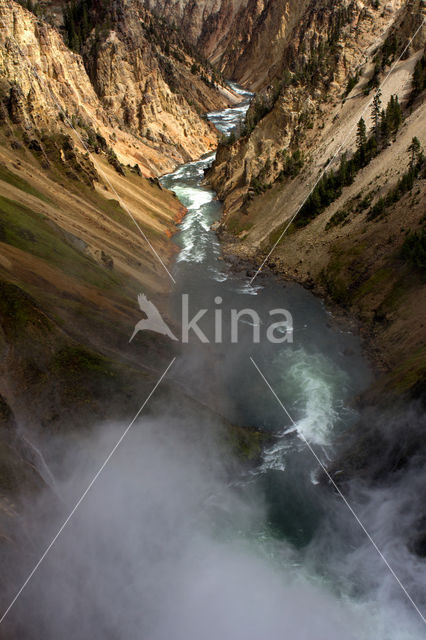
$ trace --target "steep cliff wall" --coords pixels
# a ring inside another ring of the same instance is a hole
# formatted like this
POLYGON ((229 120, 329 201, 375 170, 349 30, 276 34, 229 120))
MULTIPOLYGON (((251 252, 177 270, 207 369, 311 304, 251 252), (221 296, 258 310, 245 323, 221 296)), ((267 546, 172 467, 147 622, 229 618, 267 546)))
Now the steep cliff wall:
MULTIPOLYGON (((319 140, 328 140, 324 126, 332 109, 334 118, 340 118, 342 105, 345 111, 344 96, 349 78, 357 76, 364 88, 373 73, 373 53, 383 44, 388 29, 395 18, 401 6, 400 0, 388 4, 386 9, 367 7, 362 3, 341 1, 338 7, 328 0, 324 0, 321 4, 310 2, 296 27, 286 34, 282 56, 284 68, 281 80, 260 94, 254 102, 239 140, 234 144, 224 145, 219 149, 218 158, 211 179, 221 198, 225 199, 226 210, 230 210, 234 204, 239 207, 248 192, 265 188, 274 183, 287 164, 285 151, 299 150, 306 155, 313 149, 318 149, 319 140)), ((326 151, 321 145, 317 154, 321 164, 324 160, 322 153, 330 155, 332 148, 326 151)))
POLYGON ((282 39, 285 33, 288 23, 296 20, 304 3, 264 0, 209 0, 202 2, 195 2, 191 0, 181 0, 180 2, 156 0, 145 0, 145 4, 158 15, 165 17, 169 22, 179 25, 191 43, 197 46, 207 58, 212 61, 225 76, 253 88, 263 87, 276 74, 282 55, 282 39))
POLYGON ((204 0, 200 2, 196 2, 193 0, 145 0, 146 7, 158 15, 162 16, 170 23, 174 23, 180 26, 185 33, 189 42, 196 44, 198 41, 203 31, 205 22, 211 16, 217 13, 220 9, 222 4, 222 0, 204 0))
POLYGON ((221 230, 233 235, 232 250, 246 257, 254 257, 261 263, 286 229, 286 234, 275 248, 268 261, 279 271, 306 283, 360 316, 375 334, 380 358, 394 383, 406 388, 422 378, 426 339, 419 300, 425 300, 420 260, 413 259, 414 253, 424 251, 424 167, 420 152, 418 166, 407 150, 415 137, 425 149, 424 116, 424 54, 425 32, 421 2, 378 4, 340 3, 340 19, 336 23, 336 7, 327 2, 311 4, 292 34, 285 51, 286 73, 281 86, 265 91, 252 106, 240 138, 222 145, 209 179, 226 204, 221 230), (377 86, 385 80, 381 92, 377 130, 372 113, 372 102, 377 86), (362 115, 366 126, 366 140, 361 146, 358 125, 362 115), (320 183, 293 223, 287 228, 320 179, 320 183), (350 176, 342 179, 351 158, 350 176), (417 36, 406 50, 406 46, 417 30, 417 36))
POLYGON ((191 0, 145 0, 145 4, 150 10, 163 17, 169 22, 180 26, 191 44, 198 44, 206 38, 207 31, 211 33, 212 39, 209 47, 206 40, 204 52, 209 53, 215 48, 218 42, 228 31, 239 9, 247 5, 248 0, 203 0, 199 1, 191 0))
POLYGON ((232 78, 255 91, 266 87, 277 79, 281 78, 283 69, 283 52, 293 28, 297 24, 308 4, 305 0, 298 2, 294 0, 249 0, 246 6, 241 8, 232 23, 225 37, 220 41, 218 46, 211 54, 211 58, 223 72, 225 76, 232 78))
POLYGON ((97 93, 108 112, 114 114, 122 125, 139 135, 160 154, 170 153, 176 163, 193 159, 214 148, 217 139, 215 131, 199 114, 229 105, 224 91, 219 91, 212 80, 212 70, 203 67, 185 48, 185 41, 177 32, 145 10, 141 1, 111 3, 108 28, 106 35, 93 33, 81 50, 89 73, 97 93))
POLYGON ((283 53, 289 32, 298 22, 309 3, 304 0, 300 2, 284 0, 209 0, 202 2, 183 0, 179 2, 159 0, 146 0, 145 4, 159 15, 164 16, 168 21, 180 25, 191 43, 197 45, 204 55, 210 59, 225 76, 255 90, 266 86, 282 74, 283 64, 283 53))
POLYGON ((50 126, 60 118, 63 110, 71 117, 82 119, 94 129, 99 131, 125 163, 138 162, 147 173, 157 175, 171 169, 180 163, 193 159, 214 148, 217 139, 216 132, 199 114, 229 104, 230 94, 216 88, 208 75, 182 47, 182 39, 165 31, 140 3, 116 2, 110 5, 108 22, 91 31, 80 48, 83 58, 66 47, 59 32, 23 9, 17 3, 1 0, 0 19, 2 24, 0 56, 3 103, 8 103, 15 119, 20 118, 24 126, 50 126))

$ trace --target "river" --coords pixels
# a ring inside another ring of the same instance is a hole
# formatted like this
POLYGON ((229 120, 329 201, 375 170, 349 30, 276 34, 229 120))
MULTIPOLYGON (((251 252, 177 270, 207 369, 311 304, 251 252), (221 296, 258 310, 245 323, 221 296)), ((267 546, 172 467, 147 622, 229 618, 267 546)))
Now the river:
MULTIPOLYGON (((265 448, 262 462, 237 482, 242 499, 249 501, 253 491, 262 498, 263 508, 261 520, 244 526, 228 517, 226 527, 255 542, 256 554, 269 557, 292 582, 294 566, 300 567, 301 577, 322 591, 314 597, 336 597, 335 605, 325 604, 323 622, 316 628, 309 619, 309 601, 306 610, 307 621, 292 635, 278 636, 296 638, 419 638, 416 614, 395 580, 361 529, 348 508, 318 482, 320 468, 316 455, 325 466, 333 458, 334 442, 359 418, 350 401, 372 383, 372 374, 362 351, 358 337, 338 326, 322 302, 296 283, 282 281, 271 275, 258 277, 253 285, 244 269, 232 269, 222 259, 220 243, 210 227, 221 217, 222 207, 214 192, 203 184, 206 169, 213 163, 215 153, 188 164, 162 179, 162 184, 175 192, 188 211, 177 236, 179 252, 174 272, 176 283, 172 296, 171 311, 177 321, 180 317, 182 294, 188 295, 191 316, 201 309, 210 310, 198 324, 211 341, 207 346, 194 339, 186 348, 174 371, 175 378, 190 385, 196 395, 235 424, 257 427, 272 434, 271 444, 265 448), (253 344, 253 325, 248 315, 240 322, 237 344, 232 344, 230 338, 230 313, 248 308, 255 310, 266 329, 270 309, 287 309, 291 314, 293 322, 292 344, 271 344, 262 331, 259 344, 253 344), (219 308, 223 322, 222 343, 215 344, 215 312, 219 308), (281 401, 280 405, 253 364, 253 359, 281 401), (372 588, 368 567, 370 562, 379 577, 372 588), (357 554, 353 546, 359 545, 358 568, 350 566, 357 554), (337 627, 329 628, 324 621, 331 615, 337 627), (388 604, 394 599, 395 610, 391 612, 388 604), (315 553, 323 553, 323 558, 315 558, 315 553)), ((226 136, 238 126, 249 105, 251 94, 232 83, 232 88, 241 95, 242 103, 235 108, 209 114, 209 120, 226 136)), ((245 626, 242 635, 232 636, 223 629, 224 637, 250 637, 275 638, 265 621, 265 632, 253 637, 245 626)), ((296 610, 305 600, 302 588, 296 610)), ((290 613, 283 601, 282 617, 290 613)), ((306 600, 313 596, 307 588, 306 600)))
MULTIPOLYGON (((174 190, 188 210, 176 238, 179 250, 173 272, 176 284, 170 296, 170 316, 180 322, 183 296, 187 296, 190 315, 206 310, 198 325, 206 337, 204 342, 192 333, 188 342, 179 346, 179 355, 170 371, 171 387, 164 383, 123 440, 123 425, 108 421, 92 432, 52 438, 50 457, 61 471, 57 489, 64 505, 52 504, 52 492, 29 497, 24 535, 29 555, 12 572, 11 584, 26 584, 6 622, 4 638, 100 640, 419 640, 424 637, 424 624, 401 585, 421 607, 426 605, 425 563, 411 551, 412 532, 418 529, 415 500, 421 503, 426 479, 424 471, 405 469, 389 485, 373 487, 355 479, 344 486, 348 505, 320 476, 320 468, 334 459, 337 440, 342 440, 359 417, 352 400, 371 383, 372 375, 357 337, 337 324, 322 302, 302 287, 270 275, 259 277, 252 287, 245 269, 232 268, 222 259, 220 243, 210 226, 221 217, 221 206, 212 190, 202 184, 205 170, 215 158, 213 153, 162 178, 163 185, 174 190), (287 342, 272 342, 267 332, 271 322, 270 311, 279 309, 291 314, 293 324, 273 333, 287 342), (53 540, 28 584, 23 583, 46 541, 53 540), (251 448, 261 432, 265 446, 247 463, 251 448), (232 314, 247 310, 236 322, 237 340, 230 340, 232 314), (94 469, 102 468, 98 482, 93 482, 94 469), (78 504, 61 528, 65 513, 78 504), (269 388, 253 363, 261 370, 274 392, 269 388)), ((251 95, 234 86, 243 99, 238 107, 208 116, 221 132, 229 133, 246 111, 251 95)), ((395 416, 384 416, 384 434, 393 433, 395 416)), ((417 417, 410 413, 407 418, 412 425, 417 417)))

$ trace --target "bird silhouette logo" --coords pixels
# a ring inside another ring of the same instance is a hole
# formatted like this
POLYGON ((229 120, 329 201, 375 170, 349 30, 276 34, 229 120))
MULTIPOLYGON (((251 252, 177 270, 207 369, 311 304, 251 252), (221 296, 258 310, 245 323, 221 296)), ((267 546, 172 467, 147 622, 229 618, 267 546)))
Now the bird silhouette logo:
POLYGON ((141 320, 136 324, 134 332, 128 343, 131 343, 137 334, 142 331, 151 331, 166 336, 175 341, 178 341, 178 339, 163 320, 158 310, 153 303, 149 301, 145 295, 139 293, 138 298, 139 306, 142 312, 148 317, 141 320))

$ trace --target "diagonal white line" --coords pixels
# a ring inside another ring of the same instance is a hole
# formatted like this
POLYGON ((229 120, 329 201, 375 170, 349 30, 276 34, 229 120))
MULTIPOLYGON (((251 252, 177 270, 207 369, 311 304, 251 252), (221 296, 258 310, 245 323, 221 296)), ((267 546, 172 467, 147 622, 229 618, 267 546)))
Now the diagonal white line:
MULTIPOLYGON (((376 543, 342 492, 302 432, 297 432, 312 454, 332 485, 363 531, 374 548, 377 552, 400 587, 407 598, 418 614, 426 626, 426 619, 410 595, 376 543)), ((250 355, 250 360, 273 395, 282 409, 295 427, 297 426, 290 414, 252 357, 250 355)))
POLYGON ((176 360, 174 357, 167 368, 161 376, 137 413, 131 422, 125 430, 99 469, 96 473, 83 493, 61 526, 58 531, 45 550, 40 558, 13 599, 10 604, 0 618, 0 624, 2 623, 24 590, 33 577, 60 536, 70 521, 111 459, 140 415, 176 360))
MULTIPOLYGON (((80 134, 75 128, 64 109, 54 95, 52 91, 41 78, 36 69, 20 47, 14 35, 8 34, 9 38, 13 39, 20 54, 26 62, 30 70, 41 86, 44 86, 49 93, 52 99, 63 115, 64 119, 77 136, 87 153, 91 157, 92 153, 84 140, 80 134)), ((149 240, 145 233, 133 215, 125 202, 120 197, 105 171, 101 168, 98 169, 122 206, 133 222, 143 238, 174 284, 176 284, 176 281, 160 256, 149 240)), ((80 104, 90 119, 92 119, 85 106, 80 104)))
MULTIPOLYGON (((339 154, 340 152, 350 139, 357 126, 357 123, 351 127, 348 134, 340 145, 330 161, 320 174, 317 180, 312 187, 306 197, 288 222, 283 231, 250 281, 251 285, 262 270, 272 254, 285 235, 316 187, 339 154)), ((380 85, 377 90, 383 88, 396 67, 425 23, 426 18, 422 18, 424 19, 402 52, 398 59, 392 66, 390 70, 380 85)), ((373 96, 368 102, 360 114, 361 119, 370 108, 374 98, 373 96)))

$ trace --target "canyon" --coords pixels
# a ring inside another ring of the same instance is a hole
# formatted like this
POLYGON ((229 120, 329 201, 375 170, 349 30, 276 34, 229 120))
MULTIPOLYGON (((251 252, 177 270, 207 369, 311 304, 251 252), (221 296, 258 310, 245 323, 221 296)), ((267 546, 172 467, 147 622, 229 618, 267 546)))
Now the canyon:
MULTIPOLYGON (((189 465, 208 498, 192 495, 192 479, 182 484, 197 506, 226 494, 226 507, 213 505, 213 518, 243 531, 252 516, 251 482, 267 485, 268 529, 251 535, 269 540, 262 552, 282 558, 276 532, 295 543, 312 537, 314 553, 322 551, 324 529, 314 538, 316 509, 308 516, 293 504, 309 505, 328 483, 300 451, 297 434, 306 428, 337 485, 347 487, 375 532, 380 530, 357 482, 364 482, 373 504, 382 485, 387 504, 413 532, 395 535, 410 560, 397 567, 419 589, 415 571, 425 554, 424 514, 419 503, 405 520, 412 483, 420 482, 425 454, 421 426, 426 385, 425 180, 425 26, 422 0, 202 0, 94 0, 22 2, 0 0, 0 555, 7 575, 12 574, 27 546, 29 502, 60 514, 62 503, 55 486, 67 489, 68 475, 79 474, 81 447, 93 453, 101 424, 108 433, 134 416, 174 357, 181 361, 177 372, 164 385, 150 415, 148 451, 176 476, 176 487, 166 488, 178 504, 188 450, 200 452, 189 465), (281 361, 273 350, 260 351, 284 394, 295 389, 295 423, 282 428, 282 415, 272 411, 237 350, 176 345, 158 334, 140 333, 131 345, 129 339, 140 314, 136 297, 143 290, 177 336, 181 325, 173 305, 187 288, 204 309, 220 292, 224 282, 225 309, 240 297, 259 296, 259 325, 263 323, 262 289, 271 305, 288 298, 297 308, 295 328, 301 343, 281 361), (242 488, 241 521, 233 522, 230 489, 234 483, 242 488), (289 507, 303 525, 283 522, 280 509, 289 507), (222 469, 210 487, 210 465, 222 469), (393 502, 392 482, 397 485, 401 508, 393 502), (163 426, 172 452, 164 454, 163 426), (56 496, 53 506, 44 504, 46 494, 56 496), (323 436, 332 423, 338 435, 323 436), (200 468, 209 469, 205 488, 200 468), (301 469, 312 478, 307 489, 301 469), (368 362, 362 356, 357 335, 361 339, 368 362), (280 480, 288 465, 290 480, 280 480)), ((113 512, 132 520, 111 487, 113 512)), ((161 512, 161 504, 180 522, 166 495, 146 516, 161 512)), ((43 525, 37 523, 35 541, 26 562, 44 538, 43 525)), ((350 528, 331 497, 326 507, 350 528)), ((154 496, 164 480, 155 473, 156 485, 143 475, 154 496)), ((82 633, 103 633, 103 625, 90 622, 82 633)), ((109 620, 108 637, 115 637, 115 620, 109 620)), ((6 589, 0 595, 4 606, 13 594, 6 589)), ((143 452, 144 466, 150 470, 149 454, 143 452)), ((199 515, 191 503, 188 520, 199 515)), ((130 490, 136 511, 139 498, 130 490)), ((12 626, 5 637, 17 637, 12 626)))

